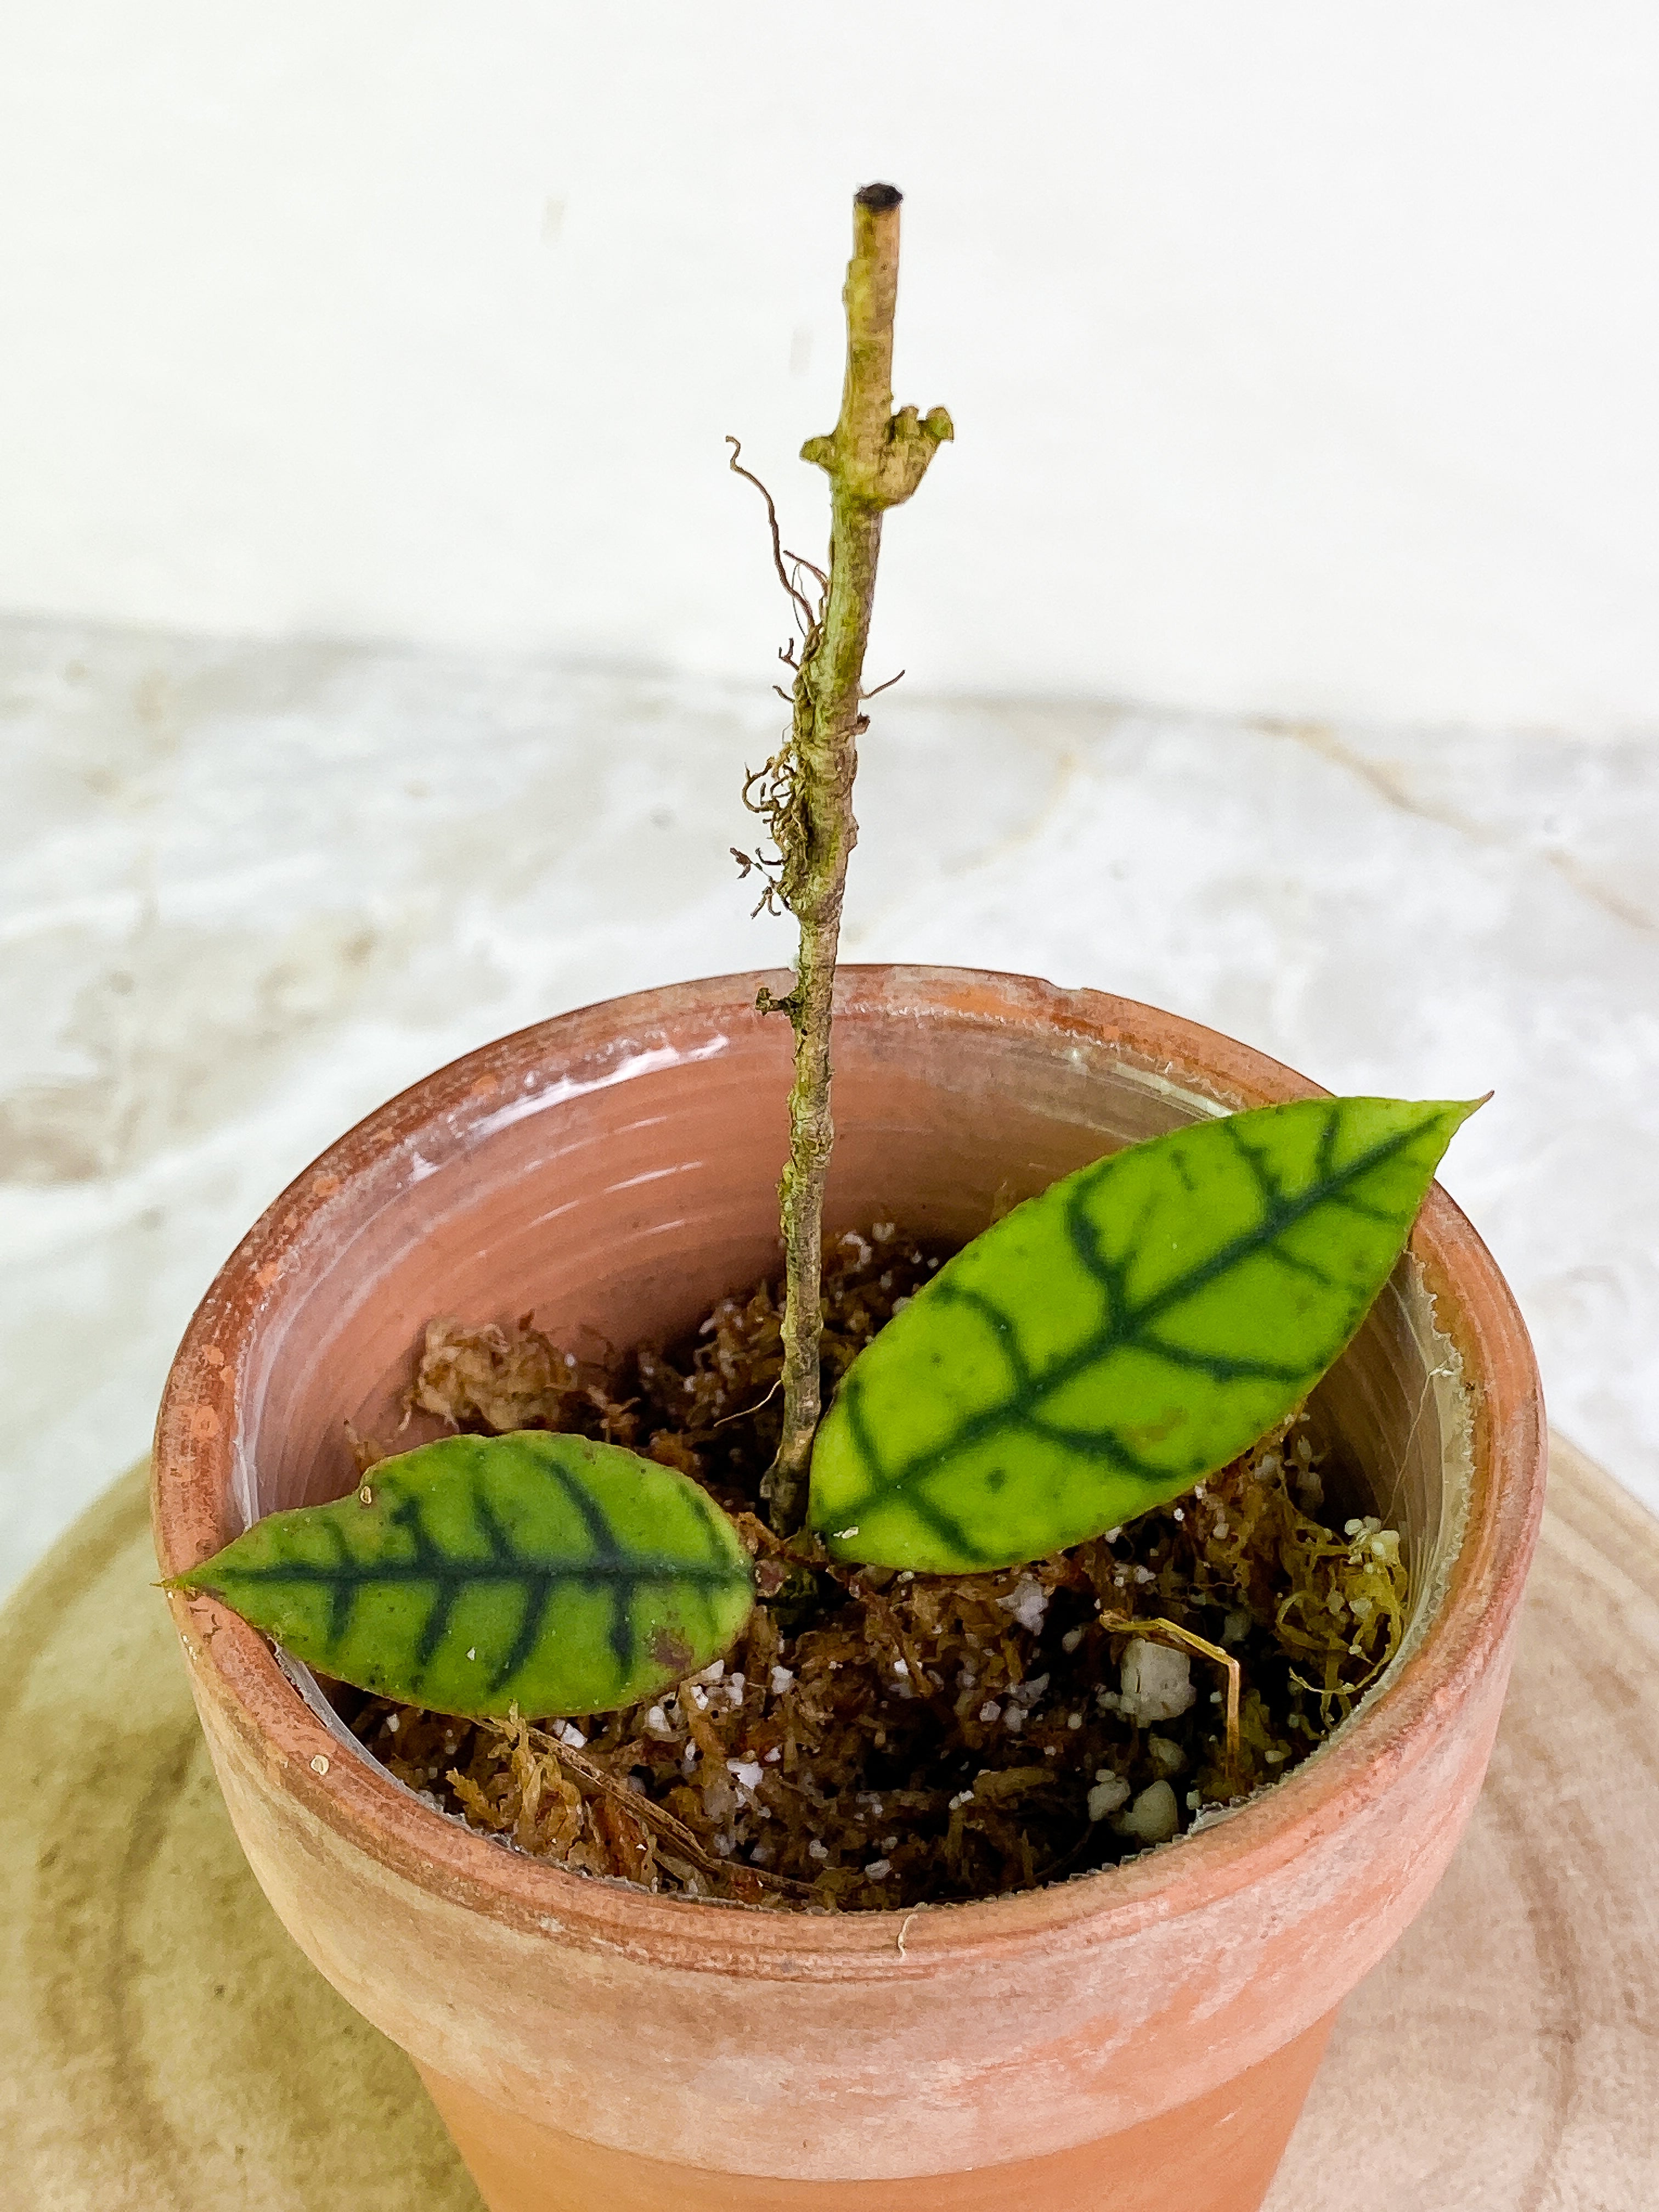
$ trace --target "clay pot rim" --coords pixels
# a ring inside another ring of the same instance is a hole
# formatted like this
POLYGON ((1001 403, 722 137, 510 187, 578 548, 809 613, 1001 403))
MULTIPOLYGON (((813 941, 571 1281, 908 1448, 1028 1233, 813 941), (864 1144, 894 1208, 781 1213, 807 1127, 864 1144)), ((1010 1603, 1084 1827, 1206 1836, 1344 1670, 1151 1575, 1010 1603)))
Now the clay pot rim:
MULTIPOLYGON (((1011 1896, 876 1912, 808 1914, 651 1894, 533 1859, 466 1829, 342 1747, 303 1701, 261 1636, 212 1599, 169 1596, 199 1693, 214 1698, 304 1814, 434 1895, 520 1929, 675 1966, 796 1979, 884 1979, 925 1971, 929 1954, 964 1958, 1124 1938, 1149 1923, 1202 1911, 1270 1874, 1403 1779, 1451 1726, 1462 1693, 1499 1650, 1518 1604, 1542 1509, 1545 1451, 1541 1396, 1527 1332, 1505 1281, 1464 1215, 1435 1184, 1411 1243, 1475 1392, 1474 1481, 1466 1534, 1436 1617, 1397 1674, 1322 1752, 1216 1825, 1121 1865, 1011 1896)), ((286 1259, 356 1179, 446 1116, 484 1117, 512 1075, 592 1055, 687 1018, 752 1021, 755 992, 775 973, 708 978, 592 1004, 493 1041, 423 1078, 361 1121, 319 1156, 266 1210, 222 1268, 189 1326, 167 1379, 157 1421, 151 1490, 157 1553, 163 1573, 177 1572, 216 1549, 234 1449, 237 1355, 277 1289, 286 1259)), ((923 1016, 1073 1036, 1231 1109, 1329 1094, 1281 1064, 1218 1032, 1133 1001, 1013 975, 951 968, 846 965, 837 975, 837 1011, 913 1020, 923 1016)))

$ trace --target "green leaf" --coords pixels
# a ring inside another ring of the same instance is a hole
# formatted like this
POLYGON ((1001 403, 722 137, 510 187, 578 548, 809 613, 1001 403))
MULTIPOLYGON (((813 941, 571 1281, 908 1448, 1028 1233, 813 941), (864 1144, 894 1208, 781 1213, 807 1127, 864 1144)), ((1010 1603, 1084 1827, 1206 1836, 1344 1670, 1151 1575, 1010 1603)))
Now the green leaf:
POLYGON ((1394 1265, 1450 1137, 1474 1105, 1356 1098, 1299 1102, 1197 1123, 1094 1162, 1016 1209, 951 1260, 855 1360, 819 1431, 811 1462, 809 1522, 836 1559, 927 1571, 961 1572, 1018 1564, 1085 1540, 1175 1497, 1244 1450, 1298 1404, 1346 1346, 1394 1265))
POLYGON ((495 1437, 454 1436, 378 1463, 345 1500, 270 1515, 175 1583, 218 1597, 301 1660, 367 1691, 468 1717, 505 1713, 514 1703, 529 1717, 615 1710, 655 1693, 724 1652, 741 1630, 753 1606, 752 1566, 734 1525, 694 1481, 618 1447, 542 1431, 495 1437))

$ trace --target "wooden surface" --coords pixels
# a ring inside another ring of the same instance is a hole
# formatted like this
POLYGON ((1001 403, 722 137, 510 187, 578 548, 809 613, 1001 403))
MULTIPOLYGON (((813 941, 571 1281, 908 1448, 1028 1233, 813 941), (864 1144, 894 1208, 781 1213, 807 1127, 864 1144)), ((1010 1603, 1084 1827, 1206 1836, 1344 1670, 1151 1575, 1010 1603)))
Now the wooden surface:
MULTIPOLYGON (((479 2205, 406 2061, 338 2000, 287 1941, 247 1873, 221 1808, 154 1575, 142 1486, 131 1475, 84 1518, 0 1617, 0 1747, 12 1785, 0 1821, 0 2196, 27 2212, 475 2212, 479 2205)), ((1659 1526, 1571 1447, 1556 1443, 1547 1519, 1498 1750, 1470 1833, 1429 1910, 1346 2008, 1267 2212, 1645 2212, 1659 2185, 1659 1526)))

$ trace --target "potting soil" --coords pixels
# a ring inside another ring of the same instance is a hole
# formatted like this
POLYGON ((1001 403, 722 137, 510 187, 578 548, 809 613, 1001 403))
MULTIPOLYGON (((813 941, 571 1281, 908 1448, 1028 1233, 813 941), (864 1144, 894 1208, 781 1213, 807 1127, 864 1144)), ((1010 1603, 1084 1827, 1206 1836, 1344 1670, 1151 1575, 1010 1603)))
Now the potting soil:
MULTIPOLYGON (((480 1433, 545 1425, 626 1444, 701 1481, 745 1531, 763 1594, 740 1643, 726 1658, 652 1704, 573 1721, 469 1722, 368 1698, 350 1716, 360 1739, 398 1779, 481 1831, 583 1872, 663 1891, 782 1909, 896 1910, 1017 1891, 1107 1865, 1180 1834, 1207 1813, 1290 1772, 1343 1719, 1398 1648, 1408 1594, 1399 1535, 1372 1516, 1337 1518, 1307 1425, 1299 1417, 1183 1498, 1101 1537, 1024 1567, 959 1577, 792 1565, 764 1524, 760 1486, 779 1436, 781 1287, 769 1282, 720 1303, 685 1344, 638 1351, 613 1370, 577 1360, 525 1320, 510 1328, 434 1321, 409 1395, 412 1408, 480 1433), (1225 1668, 1180 1648, 1158 1623, 1174 1623, 1225 1650, 1243 1670, 1239 1742, 1230 1767, 1224 1741, 1225 1668)), ((825 1260, 823 1364, 826 1394, 861 1348, 945 1257, 883 1224, 843 1238, 825 1260)), ((356 1440, 364 1466, 383 1448, 356 1440)))

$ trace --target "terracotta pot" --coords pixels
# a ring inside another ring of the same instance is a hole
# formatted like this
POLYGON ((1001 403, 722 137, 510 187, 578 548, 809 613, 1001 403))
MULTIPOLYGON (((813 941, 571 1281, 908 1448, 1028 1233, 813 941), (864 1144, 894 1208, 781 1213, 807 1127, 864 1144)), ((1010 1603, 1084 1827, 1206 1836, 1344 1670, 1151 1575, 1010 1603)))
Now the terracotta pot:
MULTIPOLYGON (((1350 1726, 1286 1780, 1208 1829, 1120 1868, 1004 1899, 891 1914, 793 1915, 650 1896, 534 1862, 472 1833, 395 1784, 247 1626, 207 1601, 173 1603, 205 1731, 240 1842, 288 1929, 337 1990, 412 2055, 494 2212, 997 2208, 997 2212, 1245 2212, 1258 2204, 1301 2106, 1336 2007, 1423 1905, 1456 1843, 1487 1765, 1542 1497, 1542 1413, 1527 1335, 1494 1264, 1456 1209, 1436 1190, 1401 1267, 1320 1399, 1339 1449, 1374 1472, 1405 1528, 1420 1595, 1405 1652, 1350 1726)), ((155 1531, 164 1570, 198 1561, 261 1511, 339 1494, 352 1483, 341 1420, 386 1432, 422 1324, 439 1311, 500 1319, 532 1309, 557 1339, 592 1329, 617 1346, 677 1329, 776 1263, 774 1187, 783 1141, 788 1030, 753 1014, 754 976, 690 984, 584 1010, 501 1041, 426 1079, 344 1137, 270 1210, 225 1267, 189 1329, 165 1393, 155 1458, 155 1531)), ((1018 978, 951 970, 850 969, 839 982, 832 1228, 890 1216, 913 1231, 963 1239, 982 1225, 1000 1186, 1024 1194, 1110 1147, 1202 1113, 1307 1095, 1313 1086, 1246 1048, 1144 1006, 1018 978)))

